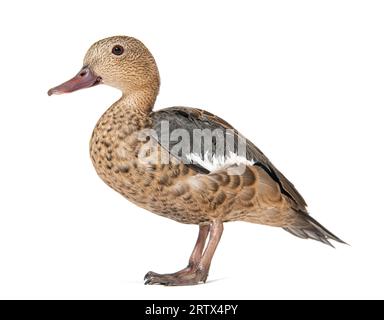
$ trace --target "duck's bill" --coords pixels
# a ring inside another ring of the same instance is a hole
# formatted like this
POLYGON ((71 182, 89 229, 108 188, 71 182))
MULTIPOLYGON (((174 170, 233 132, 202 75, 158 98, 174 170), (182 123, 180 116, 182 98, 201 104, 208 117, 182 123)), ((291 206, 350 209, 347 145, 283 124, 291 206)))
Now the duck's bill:
POLYGON ((61 94, 68 93, 82 89, 92 87, 101 83, 102 81, 101 77, 96 76, 88 67, 83 67, 77 75, 71 79, 53 88, 51 88, 48 92, 49 97, 54 94, 61 94))

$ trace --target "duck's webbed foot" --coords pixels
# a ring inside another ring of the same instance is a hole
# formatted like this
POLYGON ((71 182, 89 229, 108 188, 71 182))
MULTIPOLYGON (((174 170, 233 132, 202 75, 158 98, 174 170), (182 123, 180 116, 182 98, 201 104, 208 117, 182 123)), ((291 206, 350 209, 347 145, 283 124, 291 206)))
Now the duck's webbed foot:
POLYGON ((208 272, 199 269, 195 267, 188 267, 175 273, 165 274, 159 274, 151 271, 146 274, 144 279, 146 285, 152 285, 157 284, 169 286, 196 285, 207 280, 208 272))
POLYGON ((202 282, 206 282, 208 275, 210 264, 214 253, 221 236, 223 229, 223 223, 214 221, 211 226, 205 225, 200 227, 199 235, 196 244, 189 261, 189 265, 185 268, 175 273, 165 274, 160 274, 150 271, 144 276, 145 284, 150 285, 158 284, 170 286, 195 285, 202 282), (210 237, 208 245, 203 254, 206 240, 209 233, 210 233, 210 237))

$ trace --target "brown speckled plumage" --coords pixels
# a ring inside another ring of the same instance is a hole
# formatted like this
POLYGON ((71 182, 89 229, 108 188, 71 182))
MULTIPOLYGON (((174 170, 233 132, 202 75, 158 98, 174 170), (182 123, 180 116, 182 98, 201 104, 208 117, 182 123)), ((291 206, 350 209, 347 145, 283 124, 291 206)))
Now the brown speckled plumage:
MULTIPOLYGON (((168 119, 171 125, 188 129, 205 128, 233 129, 227 122, 203 110, 179 107, 169 108, 156 112, 152 111, 160 84, 159 74, 155 61, 150 53, 142 43, 134 38, 120 36, 101 40, 91 47, 85 57, 83 71, 73 79, 62 85, 50 90, 49 94, 68 92, 95 85, 101 82, 120 89, 124 95, 102 115, 94 130, 90 142, 90 155, 97 173, 106 184, 137 205, 157 214, 184 223, 200 225, 200 233, 188 267, 174 274, 161 275, 151 272, 146 275, 146 283, 176 285, 196 284, 206 280, 211 260, 223 230, 222 223, 229 221, 243 221, 280 227, 302 238, 311 238, 329 244, 328 239, 342 241, 328 231, 307 214, 305 201, 290 182, 280 173, 257 147, 247 140, 247 158, 252 159, 254 164, 248 164, 237 175, 223 167, 213 171, 209 171, 174 154, 158 140, 153 137, 149 138, 152 146, 157 152, 156 162, 147 163, 140 160, 140 153, 149 140, 138 137, 145 128, 158 130, 161 119, 168 119), (117 44, 125 50, 123 54, 116 56, 111 51, 117 44), (170 163, 162 163, 163 157, 170 157, 170 163), (209 233, 210 238, 207 248, 203 250, 209 233)), ((235 130, 234 137, 241 135, 235 130)))

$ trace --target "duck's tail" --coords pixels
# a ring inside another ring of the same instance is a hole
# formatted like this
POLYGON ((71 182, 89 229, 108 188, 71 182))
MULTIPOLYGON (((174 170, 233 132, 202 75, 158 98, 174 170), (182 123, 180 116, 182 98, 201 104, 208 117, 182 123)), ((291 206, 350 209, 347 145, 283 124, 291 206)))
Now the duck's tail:
POLYGON ((300 238, 305 239, 311 239, 319 241, 332 247, 335 247, 328 240, 333 240, 344 244, 348 244, 342 240, 329 231, 319 223, 307 213, 300 212, 296 211, 297 218, 295 223, 291 226, 284 227, 283 229, 300 238))

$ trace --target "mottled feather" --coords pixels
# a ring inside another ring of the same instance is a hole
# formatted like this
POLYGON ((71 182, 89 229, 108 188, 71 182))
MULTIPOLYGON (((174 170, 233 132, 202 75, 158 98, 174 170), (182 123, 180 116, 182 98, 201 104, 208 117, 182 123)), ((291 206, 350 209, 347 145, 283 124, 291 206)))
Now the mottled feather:
MULTIPOLYGON (((246 140, 246 159, 265 170, 271 178, 279 184, 282 192, 291 198, 301 210, 306 207, 306 202, 294 186, 269 160, 260 149, 255 146, 251 141, 245 138, 227 122, 220 118, 206 111, 200 109, 183 107, 171 107, 151 113, 151 117, 153 122, 153 128, 156 132, 158 137, 162 136, 161 127, 161 122, 166 120, 169 124, 169 132, 181 128, 188 131, 191 140, 189 145, 192 145, 193 130, 197 129, 204 130, 204 129, 225 131, 231 128, 234 135, 235 148, 234 152, 238 152, 237 145, 240 136, 246 140)), ((185 156, 173 153, 172 155, 178 158, 195 170, 200 173, 209 173, 210 171, 185 156)), ((173 141, 169 139, 169 143, 168 150, 171 151, 173 146, 179 141, 173 141)), ((214 143, 212 151, 214 155, 216 151, 214 143)), ((159 143, 161 143, 161 139, 159 137, 159 143)))

